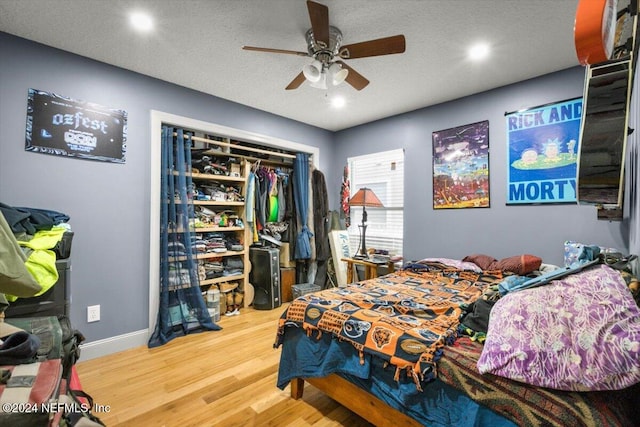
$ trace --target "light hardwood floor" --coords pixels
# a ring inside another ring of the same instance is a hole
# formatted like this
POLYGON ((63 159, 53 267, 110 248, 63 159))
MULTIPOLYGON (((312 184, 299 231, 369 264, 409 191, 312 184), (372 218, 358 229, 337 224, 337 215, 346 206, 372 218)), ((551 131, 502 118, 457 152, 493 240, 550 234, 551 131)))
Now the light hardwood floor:
POLYGON ((280 353, 280 349, 273 349, 278 319, 284 310, 284 306, 274 310, 264 311, 244 308, 239 316, 222 317, 218 324, 223 327, 222 331, 199 333, 177 338, 161 347, 150 349, 145 346, 87 361, 80 360, 76 366, 84 390, 94 398, 96 405, 109 405, 109 412, 96 413, 107 426, 221 426, 372 426, 361 418, 335 402, 310 385, 305 386, 304 398, 297 401, 290 398, 289 387, 282 391, 275 386, 280 353))

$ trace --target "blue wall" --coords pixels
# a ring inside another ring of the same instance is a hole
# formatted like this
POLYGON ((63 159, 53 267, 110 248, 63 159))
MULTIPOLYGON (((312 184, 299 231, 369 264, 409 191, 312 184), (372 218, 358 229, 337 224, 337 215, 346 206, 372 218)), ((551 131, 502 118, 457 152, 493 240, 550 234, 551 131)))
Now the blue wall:
POLYGON ((628 245, 625 223, 598 221, 594 207, 572 205, 506 206, 506 137, 504 113, 582 95, 584 72, 583 68, 574 68, 517 84, 334 133, 41 45, 0 32, 0 201, 11 205, 47 208, 69 213, 75 234, 72 252, 72 322, 92 341, 145 329, 148 325, 150 110, 156 110, 319 147, 321 169, 327 177, 331 208, 337 209, 343 167, 350 156, 398 148, 405 148, 405 260, 431 256, 459 258, 472 253, 485 253, 498 258, 524 253, 539 255, 548 263, 562 264, 562 243, 569 239, 617 247, 625 251, 628 245), (24 151, 27 92, 30 87, 128 111, 128 138, 127 161, 123 165, 65 158, 24 151), (432 132, 482 120, 490 121, 490 208, 434 211, 432 207, 432 132), (86 324, 86 306, 101 304, 102 321, 86 324))
POLYGON ((595 207, 589 206, 557 205, 506 206, 507 153, 505 113, 558 101, 583 96, 584 68, 577 67, 516 84, 345 130, 337 133, 334 156, 333 188, 339 186, 342 169, 348 157, 386 150, 401 148, 405 149, 405 209, 404 254, 406 261, 439 256, 459 259, 472 253, 482 253, 499 258, 527 253, 542 257, 545 262, 559 265, 563 264, 563 241, 572 240, 614 247, 625 251, 628 246, 627 223, 598 221, 595 207), (434 210, 432 194, 432 132, 477 122, 489 119, 490 171, 490 208, 434 210))
POLYGON ((327 153, 332 150, 333 133, 251 108, 38 44, 0 32, 0 158, 0 202, 15 206, 25 206, 51 209, 69 214, 75 235, 72 247, 72 296, 71 320, 86 336, 88 342, 148 328, 149 275, 150 161, 150 111, 155 110, 253 132, 320 148, 320 168, 326 171, 331 159, 327 153), (27 95, 29 87, 128 111, 128 139, 126 164, 116 164, 74 159, 28 152, 24 150, 27 95), (101 322, 86 323, 86 306, 101 304, 101 322))

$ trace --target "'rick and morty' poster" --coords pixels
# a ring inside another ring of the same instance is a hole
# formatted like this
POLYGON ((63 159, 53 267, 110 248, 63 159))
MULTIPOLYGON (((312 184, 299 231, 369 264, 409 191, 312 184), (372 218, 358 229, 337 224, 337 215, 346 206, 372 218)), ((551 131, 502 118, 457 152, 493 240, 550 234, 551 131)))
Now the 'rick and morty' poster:
POLYGON ((508 175, 507 204, 548 203, 567 203, 576 202, 577 161, 579 150, 578 146, 582 111, 582 98, 570 100, 506 114, 506 120, 508 151, 508 175))

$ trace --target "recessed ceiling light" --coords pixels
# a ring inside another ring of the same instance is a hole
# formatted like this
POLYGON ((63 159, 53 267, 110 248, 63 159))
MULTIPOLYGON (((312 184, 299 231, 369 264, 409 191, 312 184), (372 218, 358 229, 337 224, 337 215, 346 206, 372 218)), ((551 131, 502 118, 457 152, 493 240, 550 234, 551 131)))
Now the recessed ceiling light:
POLYGON ((332 107, 337 108, 341 108, 345 106, 346 102, 344 98, 339 96, 332 98, 331 103, 332 107))
POLYGON ((484 43, 478 43, 470 48, 468 52, 470 59, 475 60, 480 60, 485 58, 488 56, 490 49, 488 44, 484 43))
POLYGON ((130 22, 133 27, 137 30, 143 32, 150 31, 153 27, 153 22, 151 18, 148 14, 140 12, 132 12, 130 15, 130 22))

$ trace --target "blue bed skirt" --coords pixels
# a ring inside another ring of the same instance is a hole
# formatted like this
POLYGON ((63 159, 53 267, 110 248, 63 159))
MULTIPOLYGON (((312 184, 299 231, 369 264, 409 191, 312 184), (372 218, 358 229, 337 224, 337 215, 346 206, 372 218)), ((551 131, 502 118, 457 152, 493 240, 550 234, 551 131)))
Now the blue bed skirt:
POLYGON ((323 377, 333 373, 338 374, 424 425, 439 427, 517 427, 513 422, 497 414, 488 408, 477 403, 461 392, 436 379, 422 385, 423 391, 417 389, 413 379, 401 373, 399 382, 394 380, 395 368, 391 366, 384 367, 384 360, 365 354, 362 363, 358 353, 351 344, 339 341, 328 334, 323 334, 318 338, 315 332, 311 338, 300 328, 292 325, 285 328, 277 382, 279 388, 284 389, 293 378, 323 377))

